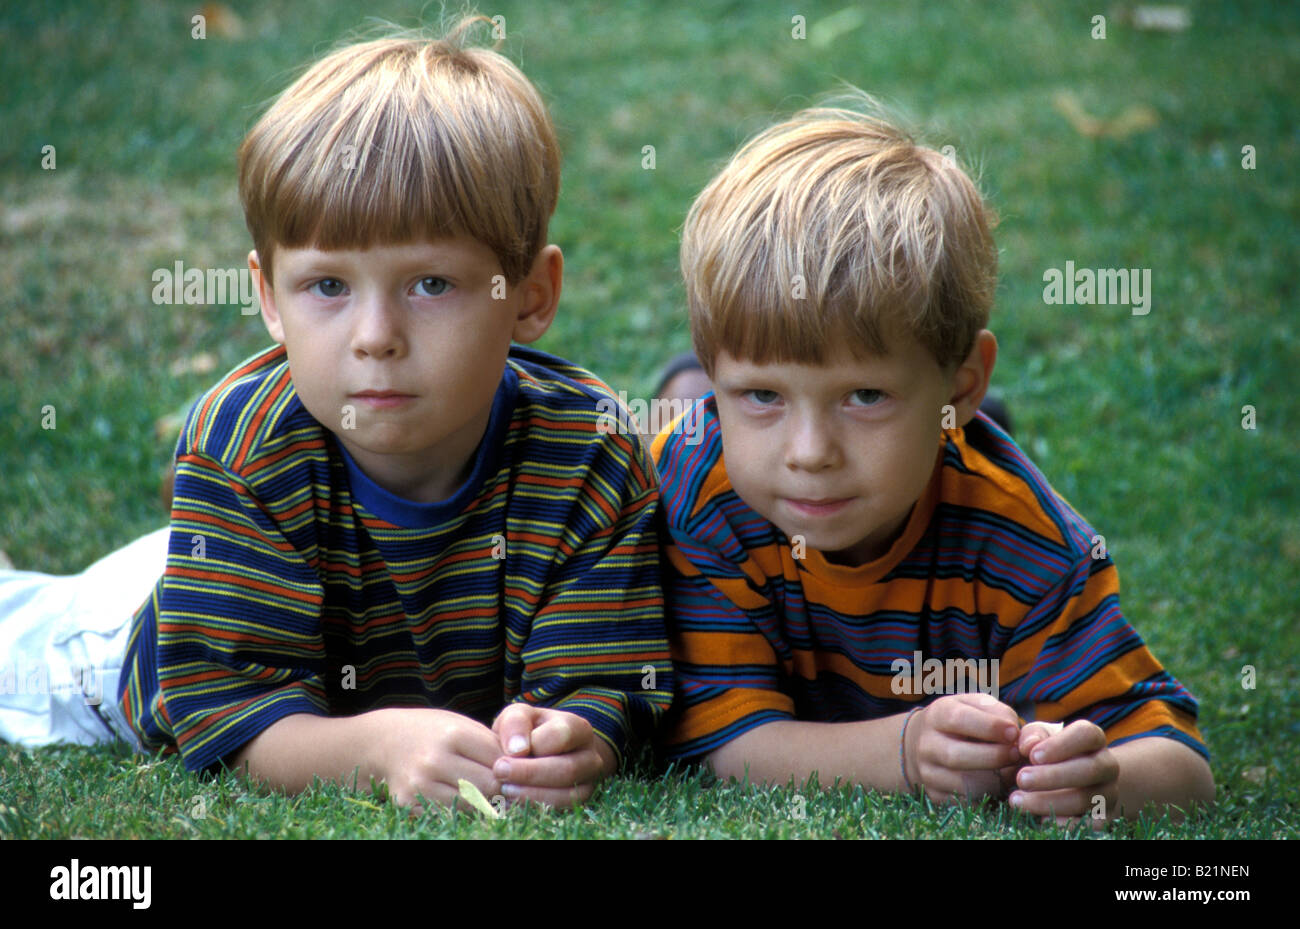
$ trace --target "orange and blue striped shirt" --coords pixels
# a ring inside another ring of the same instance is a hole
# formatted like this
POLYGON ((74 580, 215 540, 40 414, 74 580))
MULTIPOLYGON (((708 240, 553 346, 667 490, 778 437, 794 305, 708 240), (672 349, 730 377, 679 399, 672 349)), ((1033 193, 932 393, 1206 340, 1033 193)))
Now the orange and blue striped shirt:
POLYGON ((665 634, 656 519, 658 495, 654 470, 634 430, 608 429, 609 389, 591 374, 545 353, 513 346, 469 478, 450 499, 425 505, 397 498, 369 480, 330 431, 308 414, 295 392, 283 347, 276 346, 248 359, 194 405, 179 443, 168 558, 164 574, 133 620, 118 700, 145 749, 179 752, 188 770, 212 769, 273 723, 288 714, 351 715, 379 707, 425 706, 456 711, 487 724, 512 700, 559 708, 584 717, 621 758, 631 740, 648 737, 671 701, 672 674, 665 634))
POLYGON ((1064 721, 1088 719, 1103 729, 1110 745, 1145 736, 1168 736, 1209 757, 1196 724, 1197 702, 1156 660, 1119 610, 1117 569, 1095 539, 1096 534, 1053 489, 1010 437, 980 413, 964 428, 944 432, 931 481, 889 552, 857 568, 830 562, 819 551, 799 551, 779 529, 746 505, 729 484, 715 405, 710 394, 696 432, 661 432, 652 448, 660 473, 669 567, 665 580, 670 643, 678 677, 674 708, 665 727, 665 751, 677 759, 703 756, 753 728, 775 720, 856 721, 898 714, 955 688, 991 692, 1027 720, 1064 721))

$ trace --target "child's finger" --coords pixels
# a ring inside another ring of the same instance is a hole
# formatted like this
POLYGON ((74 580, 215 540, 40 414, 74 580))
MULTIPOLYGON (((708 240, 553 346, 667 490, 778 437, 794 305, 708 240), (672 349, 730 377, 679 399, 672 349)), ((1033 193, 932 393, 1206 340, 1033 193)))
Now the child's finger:
MULTIPOLYGON (((501 754, 501 744, 499 736, 493 731, 478 723, 473 723, 457 730, 447 747, 456 754, 490 771, 492 765, 501 754)), ((455 782, 451 781, 451 786, 455 787, 455 782)))
POLYGON ((1028 758, 1032 764, 1049 764, 1086 754, 1092 754, 1106 747, 1105 733, 1098 726, 1086 720, 1077 720, 1033 746, 1028 750, 1028 758))
POLYGON ((513 703, 503 709, 494 720, 492 730, 497 736, 501 746, 508 755, 517 756, 527 755, 533 748, 533 732, 538 720, 539 709, 524 703, 513 703))
POLYGON ((594 790, 594 783, 585 783, 574 787, 558 788, 522 787, 515 785, 508 785, 503 789, 507 798, 511 804, 530 802, 553 808, 565 809, 585 803, 594 790))
POLYGON ((499 758, 491 773, 503 783, 503 792, 508 798, 512 795, 505 787, 571 788, 581 784, 594 782, 602 772, 601 758, 593 748, 582 751, 528 758, 499 758))
POLYGON ((951 770, 960 771, 995 771, 1004 766, 1016 763, 1020 758, 1016 745, 989 741, 975 741, 949 738, 936 746, 932 756, 936 762, 951 770))
POLYGON ((990 696, 981 694, 972 696, 962 695, 963 699, 952 701, 941 707, 941 702, 936 702, 926 712, 937 711, 933 724, 939 730, 949 735, 977 741, 1004 743, 1017 741, 1019 733, 1018 720, 1013 710, 990 696))
POLYGON ((1063 729, 1063 724, 1040 721, 1036 721, 1025 724, 1021 729, 1018 748, 1024 758, 1029 758, 1030 753, 1034 746, 1049 738, 1063 729))
POLYGON ((590 746, 594 737, 594 732, 589 722, 581 717, 563 711, 554 711, 545 717, 533 731, 531 737, 533 754, 537 756, 560 755, 590 746))
POLYGON ((1041 816, 1070 817, 1081 816, 1091 811, 1090 795, 1086 791, 1075 789, 1063 789, 1047 791, 1031 791, 1015 790, 1008 799, 1010 805, 1032 815, 1041 816))
POLYGON ((1096 754, 1091 754, 1049 764, 1025 766, 1016 775, 1016 785, 1024 791, 1047 791, 1069 788, 1081 788, 1108 783, 1108 772, 1096 754))

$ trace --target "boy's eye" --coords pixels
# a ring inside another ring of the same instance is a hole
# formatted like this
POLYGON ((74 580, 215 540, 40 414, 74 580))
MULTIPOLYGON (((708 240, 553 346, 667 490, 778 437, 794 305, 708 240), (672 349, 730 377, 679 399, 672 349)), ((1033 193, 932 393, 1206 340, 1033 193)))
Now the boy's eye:
POLYGON ((868 389, 858 389, 851 395, 856 402, 852 405, 869 406, 877 404, 883 400, 884 396, 882 392, 878 390, 868 389))
POLYGON ((770 405, 776 402, 779 398, 779 394, 772 390, 754 389, 746 392, 746 396, 757 405, 764 406, 770 405))
POLYGON ((420 280, 416 286, 417 291, 420 291, 423 296, 438 296, 446 292, 451 286, 448 281, 439 277, 430 276, 420 280))
POLYGON ((341 295, 346 288, 341 280, 329 278, 320 280, 313 284, 311 289, 324 297, 333 297, 341 295))

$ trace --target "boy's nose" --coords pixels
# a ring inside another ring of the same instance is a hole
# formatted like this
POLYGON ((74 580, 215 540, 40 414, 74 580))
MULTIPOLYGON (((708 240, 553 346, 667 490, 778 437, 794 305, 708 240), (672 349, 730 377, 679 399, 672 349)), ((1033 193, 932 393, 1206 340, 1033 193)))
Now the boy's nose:
POLYGON ((840 465, 841 454, 834 423, 822 417, 801 417, 795 424, 786 444, 786 466, 794 470, 819 471, 840 465))
POLYGON ((399 356, 405 351, 405 338, 401 323, 401 309, 389 298, 382 295, 373 295, 358 303, 352 333, 352 348, 357 357, 385 358, 399 356))

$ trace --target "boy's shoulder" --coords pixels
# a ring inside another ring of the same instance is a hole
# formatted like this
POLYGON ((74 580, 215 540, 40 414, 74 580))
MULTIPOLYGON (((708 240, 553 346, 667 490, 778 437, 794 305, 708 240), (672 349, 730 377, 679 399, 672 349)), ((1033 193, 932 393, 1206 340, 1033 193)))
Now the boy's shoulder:
POLYGON ((595 422, 598 417, 596 411, 603 401, 613 397, 613 392, 607 384, 588 370, 562 358, 527 346, 512 344, 507 362, 508 367, 518 379, 519 391, 524 402, 561 409, 568 409, 580 418, 585 410, 592 410, 591 421, 595 422))
POLYGON ((237 474, 249 474, 267 462, 268 455, 280 459, 295 452, 327 456, 326 429, 310 415, 299 399, 290 376, 286 351, 282 345, 273 345, 244 360, 201 396, 191 409, 181 435, 179 453, 196 455, 211 459, 224 470, 237 474))
POLYGON ((541 459, 554 465, 576 467, 602 459, 610 459, 653 480, 654 471, 635 425, 609 386, 590 371, 564 359, 533 348, 512 344, 507 365, 507 376, 515 380, 514 419, 506 439, 508 443, 527 443, 522 455, 534 460, 541 459))
POLYGON ((1099 537, 1086 520, 1053 488, 1045 476, 1014 440, 985 414, 979 411, 963 429, 951 430, 943 450, 938 498, 951 532, 984 536, 1014 537, 1033 541, 1040 553, 1059 563, 1105 558, 1094 551, 1099 537))
MULTIPOLYGON (((1089 524, 1060 496, 1014 440, 981 412, 966 427, 947 431, 930 488, 917 505, 928 511, 912 515, 929 523, 911 557, 928 561, 959 545, 962 558, 979 553, 990 555, 996 549, 1010 559, 1028 555, 1041 559, 1044 583, 1093 555, 1099 537, 1089 524)), ((745 503, 730 485, 713 395, 708 396, 695 432, 669 429, 657 436, 651 448, 659 472, 664 520, 676 543, 704 547, 736 563, 743 561, 750 550, 775 543, 788 544, 779 529, 745 503)))
POLYGON ((714 394, 710 393, 703 400, 693 429, 685 428, 685 414, 662 431, 652 442, 651 453, 658 470, 663 519, 675 543, 703 546, 734 562, 743 562, 749 550, 781 541, 785 538, 772 523, 752 509, 735 492, 728 477, 714 394))

